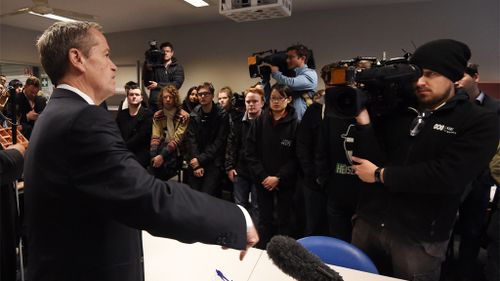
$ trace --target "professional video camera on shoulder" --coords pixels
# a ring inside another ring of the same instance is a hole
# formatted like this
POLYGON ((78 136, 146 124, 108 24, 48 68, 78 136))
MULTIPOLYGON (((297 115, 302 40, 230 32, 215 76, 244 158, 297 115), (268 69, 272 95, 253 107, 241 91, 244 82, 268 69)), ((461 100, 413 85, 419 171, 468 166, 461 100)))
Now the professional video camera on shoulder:
POLYGON ((165 53, 160 49, 159 48, 156 40, 151 40, 153 41, 149 41, 149 48, 145 53, 145 63, 148 68, 161 67, 165 66, 164 65, 164 57, 165 53))
POLYGON ((327 65, 322 70, 322 76, 327 86, 334 86, 326 89, 326 100, 335 115, 342 118, 351 118, 357 116, 364 108, 368 108, 371 114, 379 115, 387 115, 399 108, 413 103, 416 97, 415 94, 414 83, 421 75, 421 69, 414 65, 408 63, 410 55, 406 53, 404 57, 395 58, 380 61, 375 57, 358 57, 348 60, 344 60, 327 65))
MULTIPOLYGON (((285 51, 268 50, 268 51, 254 53, 248 58, 249 72, 251 78, 256 78, 260 77, 264 81, 270 81, 271 69, 269 65, 277 66, 284 75, 288 77, 294 77, 295 73, 293 69, 288 69, 287 62, 287 52, 285 51)), ((307 63, 309 68, 315 69, 315 62, 312 50, 308 50, 307 63)))

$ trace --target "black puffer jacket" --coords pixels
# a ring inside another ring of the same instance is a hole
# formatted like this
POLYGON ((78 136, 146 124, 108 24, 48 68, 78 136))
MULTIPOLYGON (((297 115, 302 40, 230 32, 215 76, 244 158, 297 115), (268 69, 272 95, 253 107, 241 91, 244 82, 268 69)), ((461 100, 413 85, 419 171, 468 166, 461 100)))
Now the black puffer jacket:
POLYGON ((247 144, 246 140, 249 132, 252 121, 245 115, 244 117, 236 118, 230 118, 230 130, 227 142, 225 158, 225 168, 226 172, 235 169, 238 175, 247 178, 251 178, 246 157, 245 156, 245 151, 247 144))
POLYGON ((271 113, 267 108, 251 125, 247 140, 247 146, 245 152, 250 170, 256 183, 259 184, 268 176, 276 176, 280 178, 279 187, 294 187, 298 169, 298 161, 296 155, 296 133, 299 122, 297 116, 293 107, 289 107, 287 115, 282 119, 274 123, 271 113))

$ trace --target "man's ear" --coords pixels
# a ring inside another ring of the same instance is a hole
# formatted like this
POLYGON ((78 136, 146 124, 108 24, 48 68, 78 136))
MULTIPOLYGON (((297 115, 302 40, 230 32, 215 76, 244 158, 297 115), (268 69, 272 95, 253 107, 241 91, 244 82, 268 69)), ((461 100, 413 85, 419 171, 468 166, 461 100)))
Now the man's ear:
POLYGON ((480 80, 480 78, 479 73, 476 73, 473 78, 474 78, 474 80, 477 84, 480 80))
POLYGON ((68 58, 69 64, 71 67, 76 69, 81 72, 85 72, 85 68, 84 65, 85 59, 83 53, 79 50, 75 48, 71 48, 68 53, 68 58))

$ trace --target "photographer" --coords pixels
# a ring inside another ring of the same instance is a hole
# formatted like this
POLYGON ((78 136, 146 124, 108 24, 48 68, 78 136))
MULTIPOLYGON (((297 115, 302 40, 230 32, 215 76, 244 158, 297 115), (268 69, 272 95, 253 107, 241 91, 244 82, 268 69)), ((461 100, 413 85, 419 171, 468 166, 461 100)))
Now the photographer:
POLYGON ((144 85, 150 90, 149 103, 149 107, 152 112, 156 112, 158 110, 157 97, 162 87, 169 85, 174 85, 179 91, 184 81, 184 70, 181 64, 180 65, 174 55, 174 46, 169 42, 165 42, 160 45, 160 49, 164 52, 163 66, 151 66, 145 65, 145 69, 143 76, 144 85))
POLYGON ((468 46, 458 41, 444 39, 426 43, 417 49, 409 62, 420 67, 423 73, 415 84, 417 100, 416 108, 399 108, 390 115, 374 118, 365 108, 356 118, 358 125, 353 161, 357 163, 353 167, 355 173, 365 183, 361 191, 352 239, 353 244, 365 252, 375 263, 382 274, 410 280, 439 280, 441 263, 444 259, 450 235, 465 186, 473 180, 488 164, 495 151, 498 141, 498 132, 495 114, 485 111, 469 102, 466 95, 456 94, 453 83, 463 77, 466 64, 471 55, 468 46))
POLYGON ((271 66, 272 76, 277 82, 279 84, 287 85, 293 92, 292 96, 293 100, 293 104, 299 120, 301 120, 305 112, 308 105, 312 104, 312 98, 315 92, 318 80, 316 72, 312 69, 308 68, 307 64, 309 51, 304 45, 295 45, 287 48, 287 64, 289 69, 294 69, 296 76, 294 77, 287 77, 280 72, 278 66, 271 66))

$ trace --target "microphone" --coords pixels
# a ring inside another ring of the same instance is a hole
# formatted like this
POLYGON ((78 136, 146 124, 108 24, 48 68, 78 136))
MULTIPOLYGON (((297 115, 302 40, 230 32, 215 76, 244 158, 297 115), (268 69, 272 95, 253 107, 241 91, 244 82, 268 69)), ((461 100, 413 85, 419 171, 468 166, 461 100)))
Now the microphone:
POLYGON ((293 239, 285 236, 277 235, 272 238, 266 247, 268 255, 272 260, 275 265, 288 275, 299 281, 343 281, 343 278, 335 271, 322 262, 319 257, 311 253, 301 245, 293 239))

